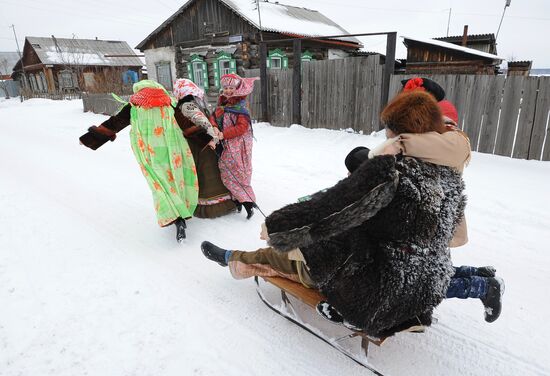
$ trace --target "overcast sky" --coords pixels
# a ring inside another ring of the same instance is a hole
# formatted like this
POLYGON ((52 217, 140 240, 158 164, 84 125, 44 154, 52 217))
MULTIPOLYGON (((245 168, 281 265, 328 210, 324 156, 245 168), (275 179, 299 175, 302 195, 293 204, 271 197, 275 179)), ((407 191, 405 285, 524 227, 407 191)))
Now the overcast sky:
MULTIPOLYGON (((134 47, 181 6, 186 1, 168 0, 139 0, 125 1, 87 0, 70 1, 62 0, 0 0, 0 51, 17 51, 11 26, 14 23, 21 49, 25 36, 52 36, 70 38, 74 35, 78 38, 124 40, 134 47)), ((383 1, 365 0, 281 0, 280 3, 318 10, 352 33, 391 31, 397 31, 399 35, 428 38, 446 36, 450 10, 449 35, 461 35, 465 24, 469 25, 469 34, 496 33, 503 13, 505 0, 425 0, 407 1, 387 0, 383 1)), ((510 60, 533 60, 533 68, 550 68, 550 49, 546 38, 550 35, 550 0, 512 0, 505 13, 498 39, 498 55, 510 60)), ((385 41, 378 37, 362 38, 367 50, 385 52, 385 41)), ((397 53, 398 58, 406 58, 406 51, 399 37, 397 53)))

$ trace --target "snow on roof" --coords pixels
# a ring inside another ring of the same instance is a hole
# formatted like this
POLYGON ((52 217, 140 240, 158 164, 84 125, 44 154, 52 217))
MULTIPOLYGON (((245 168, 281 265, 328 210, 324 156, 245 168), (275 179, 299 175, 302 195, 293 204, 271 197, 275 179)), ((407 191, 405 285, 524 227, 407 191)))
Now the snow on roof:
MULTIPOLYGON (((278 3, 273 3, 265 1, 259 1, 260 11, 259 17, 255 2, 248 0, 218 0, 259 30, 291 34, 309 37, 349 34, 349 32, 316 10, 291 6, 278 3), (260 16, 262 27, 260 28, 260 16)), ((164 22, 135 47, 141 50, 151 38, 170 24, 174 19, 185 11, 195 0, 189 0, 164 22)), ((342 37, 333 39, 355 43, 362 47, 361 41, 353 37, 342 37)))
POLYGON ((465 47, 450 43, 432 39, 402 36, 401 37, 406 40, 410 40, 432 45, 454 50, 469 54, 491 59, 496 60, 505 60, 504 58, 496 55, 491 54, 474 49, 465 47))
MULTIPOLYGON (((258 2, 260 9, 260 16, 258 10, 253 2, 249 0, 219 0, 238 13, 257 28, 266 31, 294 34, 302 36, 324 36, 350 34, 346 30, 316 10, 291 6, 283 4, 267 2, 262 1, 258 2), (261 29, 260 26, 260 17, 261 19, 261 29)), ((351 37, 335 38, 336 39, 361 44, 358 39, 351 37)))
POLYGON ((54 65, 59 64, 86 65, 113 66, 143 66, 142 61, 137 57, 105 57, 105 55, 135 55, 135 53, 126 42, 122 41, 95 40, 87 39, 50 38, 44 37, 26 37, 43 64, 50 64, 54 65))

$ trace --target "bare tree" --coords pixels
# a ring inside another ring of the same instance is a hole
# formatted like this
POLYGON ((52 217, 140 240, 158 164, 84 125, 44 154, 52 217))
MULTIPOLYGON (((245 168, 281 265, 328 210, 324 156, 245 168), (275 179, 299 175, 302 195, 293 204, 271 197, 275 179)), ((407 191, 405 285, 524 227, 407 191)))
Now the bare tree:
MULTIPOLYGON (((83 75, 85 66, 89 63, 92 56, 89 52, 85 50, 83 51, 78 48, 75 43, 67 43, 62 49, 59 45, 57 39, 52 35, 58 57, 65 70, 71 74, 71 79, 73 82, 73 87, 80 89, 85 87, 85 84, 83 75), (76 86, 74 81, 76 77, 76 86)), ((61 89, 61 82, 60 87, 61 89)))
POLYGON ((8 81, 3 79, 2 76, 6 75, 6 77, 9 73, 8 66, 8 62, 6 58, 0 60, 0 88, 4 91, 6 100, 7 99, 11 99, 10 98, 8 87, 8 81))

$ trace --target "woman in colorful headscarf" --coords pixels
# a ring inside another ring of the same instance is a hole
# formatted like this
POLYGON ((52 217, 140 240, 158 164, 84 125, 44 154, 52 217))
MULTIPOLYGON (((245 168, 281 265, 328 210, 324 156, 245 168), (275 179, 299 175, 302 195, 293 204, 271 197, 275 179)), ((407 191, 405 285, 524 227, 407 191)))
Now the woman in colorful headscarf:
POLYGON ((208 118, 209 114, 204 98, 204 91, 189 79, 178 79, 174 84, 173 94, 178 101, 175 112, 175 117, 187 140, 193 155, 198 174, 199 188, 198 204, 193 216, 201 218, 213 218, 225 215, 235 210, 235 205, 228 190, 222 183, 216 154, 214 150, 218 142, 217 129, 213 127, 208 118))
POLYGON ((253 138, 250 114, 246 107, 245 98, 253 91, 255 78, 243 78, 235 74, 227 74, 222 76, 220 81, 222 89, 213 118, 213 123, 219 130, 218 137, 222 142, 222 147, 218 148, 220 173, 223 184, 228 188, 239 211, 243 205, 247 213, 247 219, 251 218, 254 213, 253 208, 256 207, 255 200, 255 194, 251 186, 252 168, 252 144, 253 138))
POLYGON ((154 81, 144 80, 134 84, 133 89, 134 94, 130 97, 130 102, 123 107, 117 115, 111 117, 99 126, 91 126, 87 133, 80 138, 81 143, 90 148, 95 150, 109 140, 114 141, 117 133, 131 123, 130 139, 133 152, 144 176, 152 192, 158 223, 162 227, 174 224, 177 230, 176 235, 177 241, 181 242, 186 236, 185 230, 186 226, 185 220, 191 217, 197 205, 198 191, 197 173, 190 148, 175 120, 172 99, 163 86, 154 81))

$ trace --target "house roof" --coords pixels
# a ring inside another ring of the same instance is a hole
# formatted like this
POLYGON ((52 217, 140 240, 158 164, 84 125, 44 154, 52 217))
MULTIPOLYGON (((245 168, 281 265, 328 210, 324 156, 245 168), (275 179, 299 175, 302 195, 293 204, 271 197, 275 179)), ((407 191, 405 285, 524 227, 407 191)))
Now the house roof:
POLYGON ((421 38, 402 36, 404 40, 405 46, 407 40, 415 41, 421 43, 427 44, 443 48, 459 51, 468 54, 490 59, 495 60, 505 60, 504 58, 499 56, 480 51, 475 49, 459 46, 455 44, 432 39, 425 38, 421 38))
POLYGON ((19 59, 19 54, 16 52, 0 52, 0 75, 11 75, 13 71, 12 70, 12 69, 18 61, 19 59))
MULTIPOLYGON (((305 8, 296 7, 283 4, 264 1, 259 1, 260 13, 259 17, 255 2, 249 0, 217 0, 221 3, 225 5, 257 29, 263 31, 280 33, 308 37, 350 34, 346 30, 318 11, 305 8), (261 17, 261 29, 260 26, 260 18, 261 17)), ((166 27, 178 16, 183 13, 194 0, 190 0, 179 9, 148 36, 135 47, 141 50, 147 42, 155 35, 166 27)), ((353 37, 334 38, 334 39, 358 44, 360 48, 362 45, 360 41, 353 37)))
POLYGON ((137 57, 105 57, 105 55, 135 55, 135 53, 130 47, 127 42, 120 41, 82 39, 76 39, 44 37, 26 37, 26 39, 33 48, 42 63, 54 65, 59 64, 106 66, 143 66, 142 61, 137 57))
MULTIPOLYGON (((482 42, 493 43, 496 41, 495 36, 492 32, 488 34, 477 34, 467 35, 467 41, 470 42, 482 42)), ((433 39, 451 43, 461 43, 463 38, 462 34, 457 36, 439 37, 433 39)))

